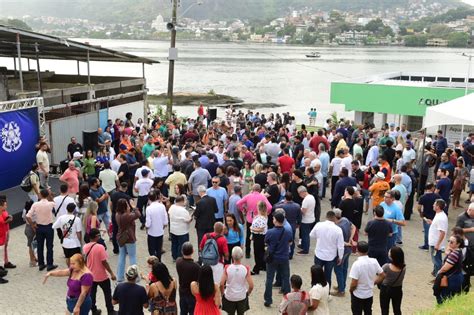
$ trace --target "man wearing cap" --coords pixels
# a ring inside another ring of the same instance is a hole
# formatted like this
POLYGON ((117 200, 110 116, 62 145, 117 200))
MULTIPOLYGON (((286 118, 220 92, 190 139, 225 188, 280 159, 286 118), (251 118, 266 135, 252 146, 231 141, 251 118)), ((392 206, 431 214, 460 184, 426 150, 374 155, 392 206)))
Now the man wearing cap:
POLYGON ((142 169, 141 174, 142 178, 137 180, 134 186, 134 191, 138 193, 137 207, 143 215, 140 217, 141 225, 140 229, 143 230, 145 226, 146 216, 145 208, 146 208, 148 201, 148 196, 153 185, 153 180, 149 178, 150 172, 148 169, 142 169))
POLYGON ((378 172, 375 176, 375 182, 369 187, 369 191, 371 194, 372 204, 372 208, 374 208, 384 201, 384 195, 386 191, 390 190, 390 186, 385 180, 385 174, 381 172, 378 172))
POLYGON ((131 265, 127 270, 125 274, 127 281, 122 283, 118 284, 114 291, 112 299, 112 304, 114 305, 119 304, 119 314, 126 314, 143 315, 143 309, 149 306, 147 293, 144 287, 140 285, 136 284, 137 279, 139 275, 138 267, 135 265, 131 265))
POLYGON ((83 158, 83 154, 80 152, 74 152, 72 157, 72 161, 73 161, 76 167, 76 168, 80 169, 82 166, 82 164, 81 159, 83 158))
POLYGON ((107 252, 101 244, 97 243, 100 238, 100 230, 94 228, 89 231, 90 242, 84 245, 83 250, 87 266, 93 275, 93 284, 91 291, 92 306, 91 308, 92 314, 100 314, 101 312, 96 305, 96 299, 97 287, 100 286, 103 292, 108 315, 113 315, 114 311, 112 303, 111 285, 110 278, 115 282, 116 277, 107 260, 108 256, 107 252))

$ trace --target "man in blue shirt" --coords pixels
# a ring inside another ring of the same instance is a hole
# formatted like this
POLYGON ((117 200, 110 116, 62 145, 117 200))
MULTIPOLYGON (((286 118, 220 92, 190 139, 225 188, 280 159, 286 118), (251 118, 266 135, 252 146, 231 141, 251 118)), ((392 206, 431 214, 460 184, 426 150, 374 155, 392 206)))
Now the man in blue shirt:
POLYGON ((283 294, 286 294, 290 292, 290 288, 289 279, 290 275, 289 256, 289 249, 290 245, 293 241, 292 232, 290 229, 284 227, 285 217, 281 210, 274 213, 273 218, 274 228, 268 230, 265 236, 265 244, 267 245, 268 249, 267 249, 273 258, 271 262, 267 262, 266 267, 266 277, 264 299, 264 307, 270 307, 273 301, 272 298, 272 286, 275 273, 278 273, 281 280, 281 289, 283 294))
POLYGON ((393 247, 397 238, 398 230, 398 226, 405 226, 406 224, 403 214, 402 210, 394 202, 395 198, 393 189, 388 191, 384 193, 384 201, 380 204, 384 209, 384 217, 388 222, 392 223, 392 235, 389 239, 387 245, 387 251, 393 247))
POLYGON ((438 170, 438 175, 440 178, 437 183, 435 192, 440 195, 443 200, 445 201, 446 205, 444 210, 447 215, 448 211, 450 202, 450 195, 452 184, 451 185, 451 180, 448 178, 449 172, 447 169, 441 168, 441 164, 438 170))
POLYGON ((353 177, 348 177, 349 173, 347 169, 343 167, 340 172, 339 174, 339 178, 336 183, 332 197, 331 204, 332 207, 338 207, 340 203, 346 187, 352 186, 357 186, 357 182, 356 181, 353 177))
POLYGON ((108 210, 108 205, 109 195, 100 185, 99 179, 95 178, 91 178, 91 185, 89 193, 93 201, 97 202, 98 204, 97 216, 100 221, 104 223, 106 228, 108 229, 110 222, 110 216, 108 210))
POLYGON ((445 151, 447 147, 448 149, 448 144, 446 139, 447 138, 443 137, 443 132, 440 130, 438 130, 437 135, 437 139, 435 143, 436 154, 439 156, 441 156, 445 151))
POLYGON ((325 198, 328 174, 330 162, 330 157, 328 153, 326 151, 326 147, 324 143, 320 143, 319 146, 319 159, 321 163, 321 168, 320 170, 323 176, 323 185, 321 199, 325 198))
POLYGON ((216 176, 212 178, 212 187, 208 188, 206 193, 208 196, 213 197, 216 201, 218 208, 218 213, 215 213, 216 222, 217 221, 223 222, 224 214, 225 210, 227 210, 228 201, 228 197, 227 190, 219 186, 220 182, 220 178, 216 176))
MULTIPOLYGON (((292 230, 292 235, 294 239, 297 227, 301 222, 302 216, 301 209, 300 205, 293 201, 293 196, 291 192, 287 192, 285 195, 285 199, 278 203, 273 206, 273 213, 278 209, 282 209, 285 213, 286 222, 289 224, 292 230)), ((289 260, 291 260, 293 257, 295 245, 293 241, 290 247, 289 260)))

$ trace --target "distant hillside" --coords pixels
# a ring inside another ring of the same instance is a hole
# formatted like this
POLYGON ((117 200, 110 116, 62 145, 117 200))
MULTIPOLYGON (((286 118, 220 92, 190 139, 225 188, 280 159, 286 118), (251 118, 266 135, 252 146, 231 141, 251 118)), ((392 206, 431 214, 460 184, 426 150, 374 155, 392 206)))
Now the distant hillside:
MULTIPOLYGON (((44 15, 51 16, 77 18, 85 18, 93 20, 100 20, 110 22, 127 22, 139 20, 150 21, 159 14, 170 16, 171 6, 171 0, 14 0, 0 0, 0 16, 7 16, 20 17, 25 15, 38 16, 44 15)), ((292 9, 309 8, 325 10, 352 10, 365 9, 382 10, 395 7, 405 7, 408 3, 420 0, 201 0, 204 4, 193 8, 185 15, 192 18, 227 19, 235 18, 248 19, 265 19, 278 17, 292 9)), ((199 0, 181 0, 182 11, 199 0)), ((458 0, 426 0, 426 2, 454 3, 459 2, 458 0)))

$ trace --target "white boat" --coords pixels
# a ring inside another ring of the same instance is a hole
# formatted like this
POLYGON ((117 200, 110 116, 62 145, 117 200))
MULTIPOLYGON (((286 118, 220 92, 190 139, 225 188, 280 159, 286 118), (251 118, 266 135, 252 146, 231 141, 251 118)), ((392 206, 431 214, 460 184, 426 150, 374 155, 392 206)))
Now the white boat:
POLYGON ((309 58, 320 58, 321 56, 322 55, 318 52, 311 52, 310 54, 306 54, 306 57, 309 58))

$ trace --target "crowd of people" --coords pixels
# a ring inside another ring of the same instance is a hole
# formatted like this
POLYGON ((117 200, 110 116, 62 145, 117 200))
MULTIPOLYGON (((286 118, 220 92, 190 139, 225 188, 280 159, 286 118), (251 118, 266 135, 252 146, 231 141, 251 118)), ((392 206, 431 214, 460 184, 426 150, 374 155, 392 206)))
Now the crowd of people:
MULTIPOLYGON (((230 314, 243 314, 251 308, 249 301, 257 275, 265 273, 264 307, 274 304, 273 287, 280 287, 279 311, 284 314, 329 314, 329 300, 350 294, 352 314, 372 314, 374 285, 380 287, 380 313, 388 315, 391 302, 394 314, 401 314, 402 290, 406 269, 403 247, 404 226, 416 209, 423 220, 424 236, 420 250, 430 251, 433 264, 433 291, 439 304, 461 291, 469 291, 474 252, 474 203, 467 199, 468 208, 457 219, 456 226, 449 230, 447 209, 462 207, 461 193, 468 187, 470 196, 474 190, 474 134, 450 148, 441 130, 434 138, 423 134, 415 140, 404 125, 387 124, 378 129, 369 124, 355 126, 349 121, 326 121, 324 127, 314 132, 301 125, 299 129, 290 113, 265 115, 250 111, 246 113, 229 108, 223 121, 208 121, 201 105, 197 119, 163 119, 154 116, 147 125, 141 118, 135 123, 131 112, 99 129, 97 146, 86 149, 73 137, 66 151, 68 166, 60 176, 60 194, 54 197, 49 185, 49 144, 42 140, 38 145, 37 161, 20 185, 29 195, 23 213, 30 265, 46 271, 45 281, 50 277, 67 277, 67 312, 77 314, 101 314, 96 305, 97 286, 103 290, 108 314, 114 314, 114 305, 119 304, 118 314, 143 314, 144 308, 154 314, 220 314, 221 309, 230 314), (314 264, 305 270, 293 270, 291 262, 298 256, 310 255, 311 241, 315 241, 314 264), (53 258, 55 232, 60 240, 68 268, 58 270, 53 258), (171 256, 179 278, 175 280, 162 260, 164 242, 171 242, 171 256), (137 233, 145 233, 149 258, 137 256, 137 233), (137 261, 147 259, 149 273, 145 276, 138 270, 137 261), (116 271, 109 266, 109 251, 119 256, 116 271), (310 291, 301 290, 306 273, 311 276, 310 291), (349 257, 355 254, 359 256, 349 269, 349 257), (242 261, 253 257, 253 268, 242 261), (329 209, 322 206, 323 199, 328 199, 329 209), (111 281, 119 282, 113 292, 111 281), (332 283, 333 271, 337 284, 332 283)), ((9 216, 6 197, 0 195, 0 242, 5 253, 0 275, 0 283, 6 283, 7 269, 16 267, 7 258, 9 216)))

